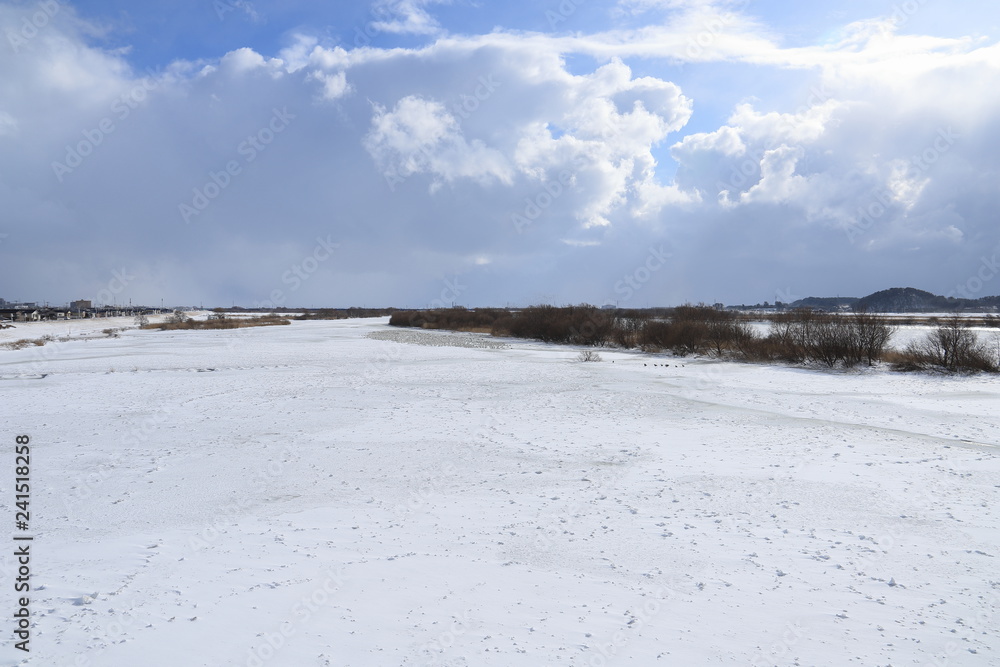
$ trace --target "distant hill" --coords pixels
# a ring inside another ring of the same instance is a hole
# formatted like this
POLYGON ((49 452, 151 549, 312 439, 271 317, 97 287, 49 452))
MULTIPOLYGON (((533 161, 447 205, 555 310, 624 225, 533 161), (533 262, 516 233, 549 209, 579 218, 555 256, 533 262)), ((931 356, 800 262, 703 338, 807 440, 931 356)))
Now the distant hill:
POLYGON ((985 297, 978 299, 969 299, 941 296, 913 288, 892 288, 874 293, 859 300, 855 306, 873 312, 934 312, 994 310, 1000 303, 1000 297, 985 297))
POLYGON ((831 311, 849 309, 853 308, 859 300, 857 297, 809 297, 798 300, 790 305, 795 308, 807 308, 831 311))
POLYGON ((970 299, 940 296, 914 288, 893 288, 876 292, 862 298, 844 297, 809 297, 790 304, 794 308, 805 307, 824 310, 863 309, 869 312, 892 312, 896 313, 919 312, 941 312, 964 311, 971 312, 994 311, 1000 308, 1000 296, 992 296, 975 299, 970 299))

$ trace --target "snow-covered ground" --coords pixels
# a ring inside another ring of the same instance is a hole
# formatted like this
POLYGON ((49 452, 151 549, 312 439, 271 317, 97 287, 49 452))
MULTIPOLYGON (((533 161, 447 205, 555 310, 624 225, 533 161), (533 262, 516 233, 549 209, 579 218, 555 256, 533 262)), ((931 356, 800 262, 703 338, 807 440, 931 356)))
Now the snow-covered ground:
MULTIPOLYGON (((73 341, 106 337, 105 330, 114 330, 117 334, 125 330, 138 328, 134 316, 126 317, 90 318, 67 320, 57 320, 33 322, 4 322, 5 328, 0 328, 0 345, 20 340, 33 340, 49 337, 65 343, 67 338, 73 341)), ((191 311, 186 314, 195 319, 206 319, 210 311, 191 311)), ((148 315, 149 323, 158 323, 163 321, 170 315, 164 314, 148 315)))
MULTIPOLYGON (((22 432, 32 437, 33 627, 31 660, 13 648, 8 612, 0 664, 172 667, 206 665, 316 667, 431 665, 501 666, 684 665, 1000 665, 999 385, 995 377, 947 377, 865 370, 833 373, 603 351, 601 363, 577 363, 575 349, 514 340, 495 346, 472 334, 394 332, 382 320, 293 322, 290 326, 213 331, 149 331, 0 352, 0 395, 9 466, 0 478, 0 494, 13 527, 13 440, 22 432)), ((0 559, 5 610, 14 610, 12 541, 0 559)))
MULTIPOLYGON (((33 340, 45 337, 80 339, 105 337, 103 330, 108 329, 120 330, 137 327, 133 317, 112 317, 104 318, 44 321, 36 322, 6 322, 7 328, 0 328, 0 344, 8 343, 23 339, 33 340)), ((150 316, 150 321, 160 321, 165 315, 150 316)))

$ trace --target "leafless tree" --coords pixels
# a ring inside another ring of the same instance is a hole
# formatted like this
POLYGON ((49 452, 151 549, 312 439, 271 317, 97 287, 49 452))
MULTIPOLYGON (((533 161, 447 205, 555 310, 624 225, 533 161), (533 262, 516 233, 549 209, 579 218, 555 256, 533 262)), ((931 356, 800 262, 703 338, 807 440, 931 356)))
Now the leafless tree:
POLYGON ((851 346, 850 355, 856 364, 865 359, 870 367, 881 358, 892 337, 895 333, 896 327, 890 326, 887 319, 883 316, 861 310, 853 314, 850 320, 851 336, 851 346))

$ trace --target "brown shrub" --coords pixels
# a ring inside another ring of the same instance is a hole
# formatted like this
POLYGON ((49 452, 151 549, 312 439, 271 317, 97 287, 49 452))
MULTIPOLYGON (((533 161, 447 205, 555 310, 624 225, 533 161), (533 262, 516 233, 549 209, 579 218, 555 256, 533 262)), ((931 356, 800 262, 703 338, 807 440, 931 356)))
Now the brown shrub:
POLYGON ((942 323, 921 342, 909 345, 907 351, 911 357, 922 360, 925 364, 932 365, 953 372, 995 372, 999 370, 997 360, 961 318, 955 316, 942 323))
POLYGON ((883 355, 883 360, 889 365, 892 370, 899 372, 913 372, 925 370, 932 366, 928 358, 918 349, 911 345, 902 350, 887 350, 883 355))
POLYGON ((142 328, 164 330, 227 330, 231 329, 290 324, 290 320, 283 317, 269 315, 255 318, 234 318, 212 319, 197 321, 189 318, 181 321, 168 321, 158 324, 152 324, 142 328))
POLYGON ((859 312, 849 315, 826 313, 804 308, 774 314, 770 319, 770 330, 767 338, 771 343, 771 350, 779 360, 795 363, 809 361, 822 364, 832 368, 840 364, 846 367, 852 367, 864 361, 871 365, 880 360, 895 330, 884 316, 859 312))
MULTIPOLYGON (((707 306, 686 304, 672 309, 623 310, 598 308, 585 304, 571 307, 533 306, 520 310, 455 308, 424 311, 395 311, 390 318, 390 325, 472 331, 489 331, 493 334, 558 343, 597 346, 637 347, 649 352, 668 350, 680 356, 699 353, 754 362, 816 363, 832 368, 841 365, 848 368, 866 362, 870 366, 883 359, 899 370, 925 368, 938 364, 927 350, 892 351, 887 348, 895 330, 886 317, 869 313, 833 314, 806 309, 779 312, 769 316, 770 330, 767 336, 756 335, 744 317, 737 313, 707 306)), ((996 369, 996 364, 981 346, 965 356, 965 368, 996 369)))
POLYGON ((430 329, 443 329, 463 331, 489 332, 493 330, 495 325, 507 314, 505 310, 486 308, 469 310, 463 307, 452 307, 454 308, 431 310, 410 310, 394 311, 390 316, 389 325, 401 327, 412 327, 430 329))

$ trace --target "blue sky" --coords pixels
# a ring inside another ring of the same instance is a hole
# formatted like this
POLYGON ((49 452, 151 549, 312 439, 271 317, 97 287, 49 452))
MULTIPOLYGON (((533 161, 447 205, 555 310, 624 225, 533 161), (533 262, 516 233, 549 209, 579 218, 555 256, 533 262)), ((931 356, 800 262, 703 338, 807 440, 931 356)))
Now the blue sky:
POLYGON ((984 280, 1000 247, 997 222, 1000 142, 1000 8, 995 3, 873 2, 802 3, 713 0, 649 0, 480 3, 389 0, 367 3, 198 1, 134 2, 0 2, 0 202, 0 297, 60 303, 74 298, 142 302, 304 306, 571 303, 667 305, 690 301, 738 303, 840 294, 862 295, 896 285, 974 296, 1000 293, 1000 278, 984 280))

